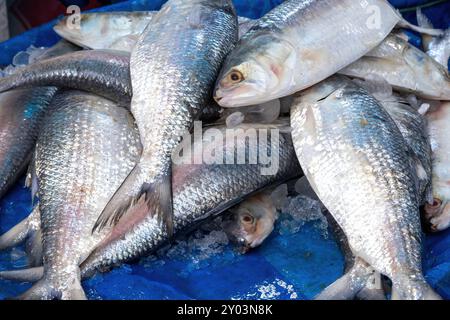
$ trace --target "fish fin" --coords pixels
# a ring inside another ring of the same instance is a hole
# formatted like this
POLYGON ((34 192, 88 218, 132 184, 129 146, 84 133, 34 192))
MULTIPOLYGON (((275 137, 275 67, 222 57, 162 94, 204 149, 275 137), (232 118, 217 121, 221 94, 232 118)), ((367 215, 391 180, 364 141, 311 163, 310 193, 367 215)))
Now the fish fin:
POLYGON ((142 183, 140 190, 136 195, 128 195, 130 190, 134 189, 134 183, 142 180, 138 178, 142 173, 138 164, 130 174, 107 205, 98 219, 93 228, 93 232, 101 230, 107 226, 115 226, 120 220, 130 218, 132 210, 130 210, 134 205, 142 199, 144 199, 147 209, 150 214, 158 217, 159 221, 162 221, 165 225, 169 234, 173 235, 173 220, 171 170, 167 175, 156 179, 153 183, 142 183))
POLYGON ((27 269, 18 270, 0 271, 0 279, 16 281, 21 282, 35 282, 40 280, 43 276, 44 270, 43 266, 38 266, 40 267, 35 267, 27 269))
POLYGON ((32 200, 32 204, 34 205, 34 201, 37 196, 38 196, 38 192, 39 186, 35 168, 35 154, 33 154, 30 164, 28 168, 25 181, 25 185, 26 187, 31 189, 32 200))
POLYGON ((419 27, 424 28, 433 29, 434 27, 432 23, 428 17, 422 12, 421 8, 417 8, 416 11, 417 20, 418 24, 419 27))
POLYGON ((37 266, 42 265, 43 261, 43 254, 42 237, 42 233, 40 229, 32 233, 26 243, 26 251, 28 259, 28 262, 29 266, 37 266))
POLYGON ((31 214, 27 218, 23 220, 0 237, 0 251, 16 246, 20 244, 35 230, 39 228, 40 220, 38 207, 36 205, 31 214))
POLYGON ((440 29, 427 28, 414 25, 410 23, 406 20, 402 18, 398 24, 397 25, 398 27, 410 29, 419 33, 432 36, 440 36, 444 34, 444 30, 440 29))
POLYGON ((27 291, 23 294, 17 297, 16 299, 21 300, 56 300, 54 299, 63 300, 87 300, 87 298, 82 287, 78 276, 76 276, 71 281, 67 282, 64 288, 57 288, 52 285, 52 283, 47 281, 46 278, 42 278, 27 291))
POLYGON ((373 269, 368 268, 367 263, 360 259, 356 259, 354 264, 352 268, 340 278, 323 290, 320 294, 315 297, 315 300, 350 300, 354 299, 359 292, 366 286, 368 280, 373 273, 373 269))

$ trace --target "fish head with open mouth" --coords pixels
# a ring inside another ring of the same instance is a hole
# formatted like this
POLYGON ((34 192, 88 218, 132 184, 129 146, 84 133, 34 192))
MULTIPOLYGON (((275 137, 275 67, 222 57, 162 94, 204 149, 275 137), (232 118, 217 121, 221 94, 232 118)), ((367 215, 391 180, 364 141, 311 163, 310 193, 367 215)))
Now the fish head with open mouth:
MULTIPOLYGON (((294 65, 296 62, 296 51, 291 43, 273 34, 264 31, 257 36, 249 37, 246 35, 228 57, 225 62, 217 82, 215 92, 215 100, 223 107, 238 107, 252 105, 266 102, 287 95, 294 75, 294 65)), ((252 35, 252 29, 247 33, 252 35)))

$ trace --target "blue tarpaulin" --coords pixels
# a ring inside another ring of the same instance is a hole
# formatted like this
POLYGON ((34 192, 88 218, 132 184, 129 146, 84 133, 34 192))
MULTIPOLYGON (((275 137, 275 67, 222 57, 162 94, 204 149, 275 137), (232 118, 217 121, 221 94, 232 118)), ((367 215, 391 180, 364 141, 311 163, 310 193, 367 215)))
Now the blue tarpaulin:
MULTIPOLYGON (((324 288, 338 278, 343 272, 343 257, 331 234, 326 236, 321 228, 317 228, 317 223, 309 222, 301 226, 294 232, 284 232, 279 224, 274 232, 261 247, 246 255, 237 254, 218 231, 201 231, 191 236, 187 241, 183 241, 157 255, 144 258, 137 263, 125 265, 108 273, 95 276, 83 284, 90 299, 311 299, 324 288)), ((450 299, 450 230, 434 235, 428 235, 425 242, 424 267, 426 276, 431 285, 446 299, 450 299)), ((8 65, 16 53, 27 48, 32 44, 36 46, 50 46, 58 40, 58 36, 50 29, 55 22, 51 22, 4 43, 0 44, 0 65, 8 65)), ((5 232, 31 212, 31 199, 30 192, 24 188, 22 180, 0 203, 0 234, 5 232)), ((437 1, 415 0, 390 0, 396 7, 405 9, 417 5, 425 5, 423 12, 430 17, 436 27, 446 28, 450 26, 450 1, 443 2, 427 7, 437 1)), ((239 15, 255 18, 259 17, 283 0, 234 0, 239 15)), ((98 10, 107 11, 157 10, 164 0, 136 0, 118 3, 98 10)), ((0 270, 16 269, 27 267, 23 247, 0 253, 0 270)), ((31 285, 25 283, 19 284, 7 281, 0 281, 0 298, 12 297, 24 292, 31 285)), ((411 22, 415 22, 415 11, 406 10, 405 15, 411 22)))

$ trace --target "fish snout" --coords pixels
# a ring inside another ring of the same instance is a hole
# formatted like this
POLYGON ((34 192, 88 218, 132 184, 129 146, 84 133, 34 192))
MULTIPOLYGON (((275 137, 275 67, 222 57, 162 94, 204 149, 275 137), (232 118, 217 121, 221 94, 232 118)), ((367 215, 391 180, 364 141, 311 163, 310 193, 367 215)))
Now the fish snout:
POLYGON ((425 213, 424 220, 425 218, 426 229, 430 232, 437 232, 442 231, 446 229, 450 226, 450 202, 447 201, 443 202, 442 200, 435 198, 432 204, 425 204, 425 213))

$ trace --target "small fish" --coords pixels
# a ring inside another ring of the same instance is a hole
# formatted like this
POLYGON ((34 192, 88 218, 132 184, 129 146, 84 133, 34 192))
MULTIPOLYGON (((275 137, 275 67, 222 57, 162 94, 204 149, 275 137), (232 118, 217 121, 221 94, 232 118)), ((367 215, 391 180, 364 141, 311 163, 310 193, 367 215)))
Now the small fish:
MULTIPOLYGON (((111 49, 131 52, 146 27, 158 12, 156 11, 145 11, 141 12, 116 12, 82 13, 79 21, 80 25, 76 27, 71 24, 69 17, 64 18, 57 23, 54 27, 55 32, 63 38, 82 47, 89 49, 111 49)), ((239 35, 240 37, 248 31, 256 22, 255 20, 243 17, 238 17, 239 29, 239 35)))
POLYGON ((143 153, 141 159, 108 204, 94 228, 100 229, 107 225, 116 224, 133 204, 143 197, 148 207, 148 211, 157 216, 170 227, 172 218, 171 156, 185 132, 191 128, 194 122, 200 115, 211 97, 211 90, 223 60, 237 40, 238 33, 236 13, 231 0, 196 0, 187 2, 182 0, 169 0, 149 24, 139 40, 131 55, 130 67, 133 92, 131 111, 138 126, 143 147, 143 153))
POLYGON ((430 226, 431 231, 441 231, 447 229, 450 225, 450 147, 449 132, 450 128, 449 124, 450 118, 450 102, 443 102, 431 109, 426 115, 428 122, 428 130, 431 141, 433 163, 432 161, 433 168, 432 185, 434 201, 425 206, 425 216, 430 226))
POLYGON ((222 107, 238 107, 262 103, 292 94, 315 84, 330 76, 360 58, 381 43, 397 24, 405 22, 393 7, 385 0, 356 1, 352 0, 335 1, 327 0, 287 0, 262 17, 242 38, 226 60, 216 85, 215 98, 222 107), (346 30, 337 33, 336 30, 346 30))
MULTIPOLYGON (((55 111, 45 120, 46 124, 39 136, 34 159, 34 178, 37 182, 39 197, 40 227, 42 232, 43 276, 33 287, 18 298, 23 299, 86 299, 85 295, 80 283, 79 265, 107 234, 108 229, 104 229, 102 233, 91 234, 92 228, 101 211, 122 181, 137 163, 141 150, 138 133, 134 126, 134 121, 127 110, 104 98, 81 92, 67 91, 57 95, 52 103, 55 111)), ((10 246, 22 240, 23 236, 36 228, 35 210, 29 219, 20 224, 9 233, 10 246)), ((22 274, 36 276, 37 272, 32 269, 22 274)))
POLYGON ((340 74, 358 78, 369 79, 374 76, 384 79, 397 90, 405 92, 411 92, 420 97, 435 100, 446 100, 450 99, 450 78, 447 70, 441 65, 431 58, 425 53, 410 44, 406 40, 394 35, 390 35, 376 48, 360 59, 342 70, 339 71, 340 74))
POLYGON ((13 74, 7 77, 0 79, 0 92, 11 90, 17 88, 40 86, 52 86, 64 88, 78 89, 94 93, 112 100, 124 105, 129 105, 132 93, 130 84, 129 61, 129 54, 122 52, 110 50, 88 50, 69 53, 40 61, 24 67, 18 70, 13 74))
MULTIPOLYGON (((419 208, 420 196, 417 187, 418 178, 409 153, 410 149, 394 121, 375 98, 366 91, 346 78, 335 76, 314 87, 298 95, 291 110, 291 123, 294 144, 298 158, 306 176, 319 197, 346 235, 353 254, 380 273, 390 278, 393 284, 393 298, 405 300, 442 299, 427 283, 422 272, 421 246, 422 236, 419 208)), ((329 290, 343 291, 357 284, 353 282, 353 278, 347 274, 335 282, 329 290)))

